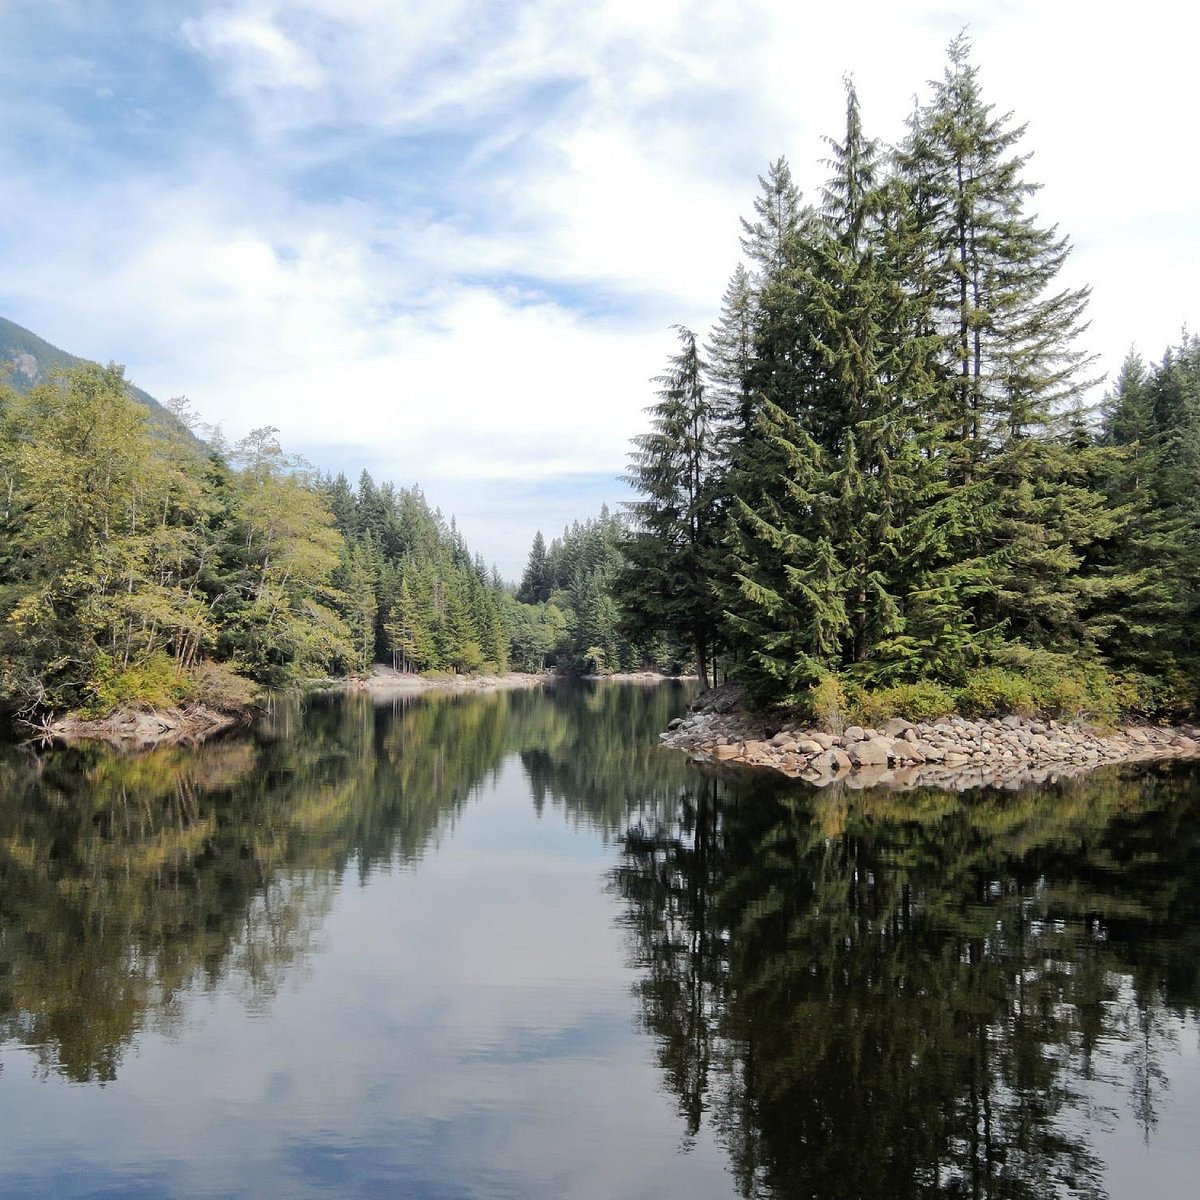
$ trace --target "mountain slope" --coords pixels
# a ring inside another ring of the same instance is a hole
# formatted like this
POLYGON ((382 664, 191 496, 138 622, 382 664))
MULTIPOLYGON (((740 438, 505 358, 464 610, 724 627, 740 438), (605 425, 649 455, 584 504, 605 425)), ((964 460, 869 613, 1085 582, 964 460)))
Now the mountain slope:
MULTIPOLYGON (((27 392, 37 385, 48 381, 53 371, 75 367, 87 361, 55 347, 30 331, 0 316, 0 383, 7 382, 19 392, 27 392)), ((166 414, 163 406, 146 392, 130 384, 130 389, 134 398, 157 414, 166 414)))

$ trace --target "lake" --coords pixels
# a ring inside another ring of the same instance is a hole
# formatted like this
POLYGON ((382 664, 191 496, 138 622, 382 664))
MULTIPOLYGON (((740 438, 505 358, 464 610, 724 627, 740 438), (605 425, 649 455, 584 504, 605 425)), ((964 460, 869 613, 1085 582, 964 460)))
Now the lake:
POLYGON ((1200 1176, 1200 769, 1176 764, 1117 770, 1017 793, 823 789, 758 774, 698 767, 656 742, 692 694, 680 685, 577 684, 538 691, 427 695, 377 704, 361 693, 279 705, 251 734, 124 758, 105 749, 0 750, 0 1195, 68 1197, 249 1196, 558 1197, 1084 1197, 1192 1199, 1200 1176))

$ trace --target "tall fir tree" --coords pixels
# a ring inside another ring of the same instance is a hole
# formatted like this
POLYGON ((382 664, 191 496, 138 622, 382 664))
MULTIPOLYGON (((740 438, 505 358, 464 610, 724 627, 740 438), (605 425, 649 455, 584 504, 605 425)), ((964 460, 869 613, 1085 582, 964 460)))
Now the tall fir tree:
POLYGON ((698 677, 707 684, 716 629, 712 575, 714 559, 711 472, 713 449, 713 415, 704 388, 702 363, 693 332, 678 326, 680 349, 670 360, 667 371, 657 378, 659 401, 650 407, 651 432, 635 437, 628 480, 644 498, 629 504, 634 527, 625 547, 628 562, 617 586, 625 598, 626 623, 632 631, 664 630, 691 645, 698 677))
POLYGON ((920 274, 943 345, 944 389, 934 413, 954 427, 957 447, 950 482, 955 487, 984 483, 976 503, 961 507, 956 559, 973 564, 975 576, 990 575, 991 586, 973 588, 972 610, 977 627, 1004 639, 1054 643, 1064 648, 1081 640, 1085 588, 1078 569, 1101 530, 1090 522, 1074 523, 1090 511, 1073 484, 1065 450, 1070 443, 1069 415, 1091 381, 1085 373, 1091 361, 1076 343, 1083 330, 1088 288, 1063 287, 1058 280, 1071 246, 1055 227, 1042 227, 1027 205, 1040 186, 1024 178, 1029 156, 1017 150, 1025 129, 984 102, 968 39, 962 34, 951 43, 943 79, 934 82, 932 99, 912 115, 907 139, 896 156, 899 174, 921 224, 927 270, 920 274))

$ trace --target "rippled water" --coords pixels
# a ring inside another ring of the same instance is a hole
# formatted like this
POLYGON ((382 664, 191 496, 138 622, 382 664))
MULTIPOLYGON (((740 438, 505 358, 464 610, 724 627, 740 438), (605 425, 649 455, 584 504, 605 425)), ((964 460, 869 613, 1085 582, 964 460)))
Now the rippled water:
POLYGON ((1200 775, 1193 767, 1115 771, 1019 794, 815 790, 754 775, 709 773, 657 747, 657 734, 686 701, 682 688, 605 685, 461 697, 438 695, 377 707, 362 695, 280 710, 251 737, 124 758, 105 751, 0 752, 0 1194, 16 1196, 807 1197, 1194 1197, 1200 1169, 1200 775))

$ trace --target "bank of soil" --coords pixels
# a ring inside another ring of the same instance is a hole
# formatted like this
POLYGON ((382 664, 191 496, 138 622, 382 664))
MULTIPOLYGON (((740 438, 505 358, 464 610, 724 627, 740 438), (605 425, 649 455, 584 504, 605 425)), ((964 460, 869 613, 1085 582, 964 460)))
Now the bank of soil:
POLYGON ((931 786, 961 790, 976 787, 1014 788, 1080 774, 1103 765, 1174 758, 1200 758, 1200 728, 1193 726, 1170 728, 1132 724, 1113 732, 1101 732, 1082 725, 1014 716, 975 720, 956 716, 916 724, 896 717, 879 729, 849 726, 839 734, 815 728, 767 723, 742 711, 735 693, 725 692, 700 701, 701 710, 674 721, 662 737, 664 745, 684 751, 697 760, 768 768, 821 787, 841 780, 851 787, 888 786, 901 788, 931 786))

